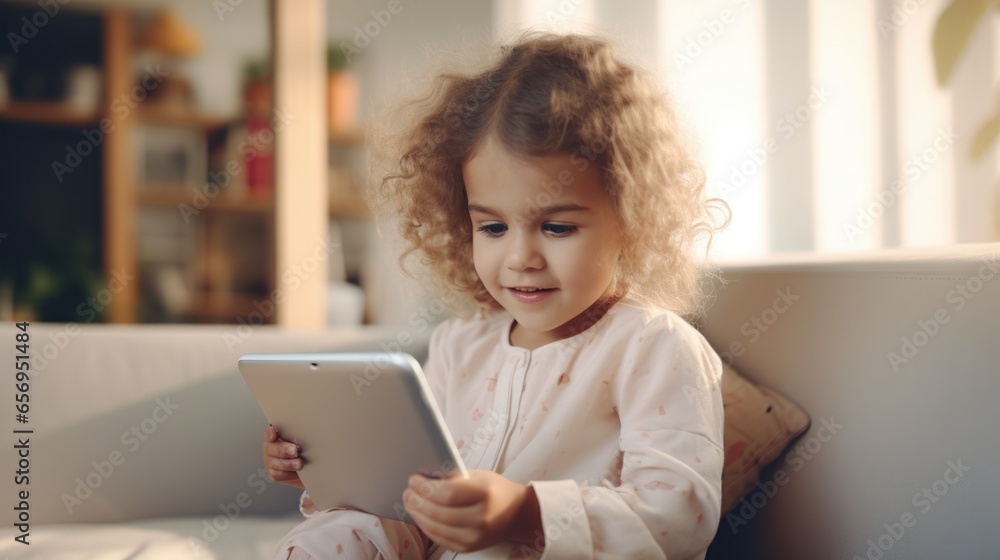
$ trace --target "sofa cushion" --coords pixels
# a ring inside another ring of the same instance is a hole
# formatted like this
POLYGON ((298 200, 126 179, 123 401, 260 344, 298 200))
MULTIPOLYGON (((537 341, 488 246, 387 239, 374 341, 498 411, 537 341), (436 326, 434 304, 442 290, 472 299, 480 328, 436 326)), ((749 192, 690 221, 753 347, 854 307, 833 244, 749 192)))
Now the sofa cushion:
POLYGON ((299 514, 281 517, 240 516, 231 520, 221 513, 214 517, 167 518, 116 524, 89 525, 85 524, 51 525, 33 528, 29 537, 30 547, 14 541, 15 534, 10 530, 0 531, 0 557, 17 558, 21 560, 76 560, 81 558, 176 559, 207 560, 213 559, 272 560, 278 541, 304 518, 299 514))
MULTIPOLYGON (((43 525, 124 522, 153 517, 212 516, 237 502, 243 515, 280 515, 297 512, 298 490, 270 481, 263 470, 261 448, 267 422, 239 374, 236 363, 242 353, 404 350, 421 359, 425 355, 430 326, 423 330, 380 327, 344 327, 313 331, 249 325, 205 326, 32 324, 29 329, 31 362, 30 413, 25 438, 29 440, 30 486, 17 485, 14 476, 4 477, 0 489, 6 496, 16 496, 19 490, 29 490, 31 528, 43 525)), ((0 400, 13 403, 14 383, 0 385, 0 400)), ((0 324, 0 340, 14 341, 14 326, 0 324)), ((13 343, 0 348, 0 358, 13 349, 13 343)))
POLYGON ((723 495, 722 514, 724 515, 736 506, 741 498, 755 488, 763 468, 777 458, 793 439, 807 430, 810 424, 810 417, 795 404, 770 389, 756 385, 745 378, 728 365, 723 365, 722 392, 725 416, 724 429, 724 442, 725 454, 723 476, 723 495))

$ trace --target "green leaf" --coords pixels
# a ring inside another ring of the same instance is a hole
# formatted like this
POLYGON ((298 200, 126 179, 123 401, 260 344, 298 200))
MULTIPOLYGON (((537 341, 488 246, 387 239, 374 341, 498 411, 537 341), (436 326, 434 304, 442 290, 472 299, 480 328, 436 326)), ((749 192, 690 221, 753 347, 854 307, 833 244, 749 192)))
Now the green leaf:
POLYGON ((980 159, 986 152, 989 147, 996 139, 1000 133, 1000 112, 985 123, 976 133, 973 139, 971 147, 971 154, 974 160, 980 159))
POLYGON ((932 43, 935 61, 935 68, 938 85, 943 86, 951 75, 960 57, 967 45, 977 25, 986 13, 992 0, 952 0, 939 17, 934 30, 932 43))

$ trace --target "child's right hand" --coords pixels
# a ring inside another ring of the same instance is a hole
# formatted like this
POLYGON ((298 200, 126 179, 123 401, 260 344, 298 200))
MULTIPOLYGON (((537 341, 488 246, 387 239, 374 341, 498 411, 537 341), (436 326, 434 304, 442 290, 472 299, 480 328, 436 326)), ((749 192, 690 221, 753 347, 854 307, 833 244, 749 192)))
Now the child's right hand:
POLYGON ((272 425, 265 429, 263 448, 264 466, 271 480, 304 489, 304 485, 300 479, 297 471, 301 470, 304 461, 299 456, 299 449, 296 444, 280 439, 276 430, 272 425))

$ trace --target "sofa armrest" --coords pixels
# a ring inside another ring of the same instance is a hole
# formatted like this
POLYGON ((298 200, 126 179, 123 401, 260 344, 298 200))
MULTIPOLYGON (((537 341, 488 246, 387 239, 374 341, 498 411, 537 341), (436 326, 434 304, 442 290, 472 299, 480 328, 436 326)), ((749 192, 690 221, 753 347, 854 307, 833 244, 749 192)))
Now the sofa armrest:
POLYGON ((717 298, 700 328, 715 349, 751 379, 792 399, 812 416, 812 426, 763 478, 762 484, 785 481, 775 492, 757 491, 720 524, 720 537, 745 536, 738 558, 817 559, 868 557, 869 541, 893 544, 886 558, 988 557, 1000 548, 1000 532, 978 529, 989 525, 1000 497, 1000 448, 993 444, 1000 415, 995 399, 1000 392, 998 328, 1000 324, 1000 243, 935 250, 901 250, 858 257, 832 256, 793 258, 778 262, 728 264, 722 271, 726 284, 716 286, 717 298), (889 534, 885 524, 899 524, 906 514, 916 523, 899 538, 889 534), (925 487, 947 495, 921 498, 925 487))

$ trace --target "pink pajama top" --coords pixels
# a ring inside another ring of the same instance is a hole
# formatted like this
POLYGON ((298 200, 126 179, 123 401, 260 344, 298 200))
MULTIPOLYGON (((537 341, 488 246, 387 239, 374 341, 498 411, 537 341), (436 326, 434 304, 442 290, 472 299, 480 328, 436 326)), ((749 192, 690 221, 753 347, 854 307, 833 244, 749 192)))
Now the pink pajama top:
POLYGON ((576 335, 532 350, 511 346, 508 336, 514 320, 507 311, 476 319, 451 318, 438 326, 431 336, 426 375, 467 468, 496 471, 512 481, 533 486, 539 500, 544 533, 544 545, 505 544, 467 555, 438 550, 432 558, 653 559, 701 559, 715 534, 720 516, 723 457, 723 407, 720 390, 721 360, 700 333, 674 313, 643 309, 627 298, 614 305, 593 326, 576 335))

